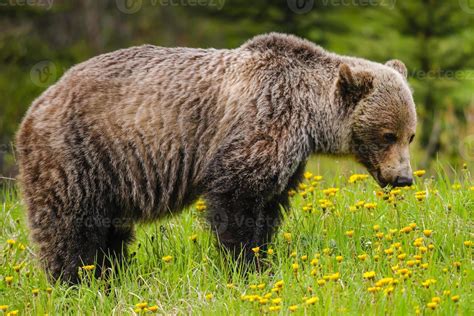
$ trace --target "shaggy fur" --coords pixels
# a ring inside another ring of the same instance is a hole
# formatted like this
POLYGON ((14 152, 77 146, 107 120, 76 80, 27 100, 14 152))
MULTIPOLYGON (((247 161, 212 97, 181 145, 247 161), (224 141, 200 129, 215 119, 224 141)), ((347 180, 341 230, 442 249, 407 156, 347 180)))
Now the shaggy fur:
POLYGON ((222 245, 236 255, 242 250, 247 261, 252 259, 251 247, 266 245, 278 225, 280 217, 280 206, 288 207, 288 190, 296 186, 302 174, 307 158, 313 153, 353 155, 367 167, 381 185, 396 184, 410 175, 408 144, 417 123, 411 92, 406 81, 406 69, 400 61, 392 61, 384 65, 361 59, 335 55, 308 41, 292 36, 273 33, 255 37, 237 49, 227 50, 155 47, 150 45, 129 48, 98 56, 74 67, 35 101, 24 118, 17 136, 17 146, 21 181, 33 239, 39 244, 39 253, 47 270, 54 279, 59 278, 76 283, 78 266, 104 261, 104 254, 111 254, 119 260, 126 252, 126 245, 132 239, 134 222, 155 220, 167 214, 178 212, 202 194, 208 202, 210 223, 222 245))

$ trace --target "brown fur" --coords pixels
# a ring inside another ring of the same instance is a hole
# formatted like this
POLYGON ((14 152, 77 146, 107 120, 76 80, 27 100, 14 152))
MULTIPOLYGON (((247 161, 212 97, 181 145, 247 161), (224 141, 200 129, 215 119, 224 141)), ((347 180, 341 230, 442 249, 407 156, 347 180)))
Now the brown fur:
POLYGON ((298 183, 309 155, 313 153, 355 155, 383 185, 396 182, 398 176, 409 176, 408 139, 414 132, 416 121, 414 106, 401 61, 392 61, 384 65, 361 59, 334 55, 308 41, 292 36, 272 33, 254 38, 237 49, 225 50, 157 47, 149 45, 120 50, 93 58, 72 68, 54 85, 35 100, 23 121, 17 136, 17 146, 23 192, 27 205, 32 238, 40 245, 39 253, 47 269, 54 277, 76 282, 78 266, 103 259, 103 254, 112 254, 120 258, 132 236, 133 224, 139 221, 150 221, 180 210, 203 194, 209 205, 209 220, 221 243, 236 254, 243 249, 245 258, 251 259, 251 246, 267 244, 279 221, 279 206, 288 207, 287 191, 298 183), (383 134, 388 131, 397 135, 396 143, 388 146, 383 134))

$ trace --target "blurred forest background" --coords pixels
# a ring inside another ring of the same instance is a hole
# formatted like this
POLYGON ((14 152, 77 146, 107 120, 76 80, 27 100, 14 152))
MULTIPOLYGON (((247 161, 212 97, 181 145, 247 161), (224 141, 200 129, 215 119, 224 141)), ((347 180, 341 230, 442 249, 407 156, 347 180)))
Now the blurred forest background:
POLYGON ((273 31, 292 33, 306 38, 334 52, 362 57, 381 62, 394 58, 402 60, 409 68, 410 82, 414 91, 420 123, 416 146, 416 166, 427 167, 433 158, 440 157, 454 165, 467 161, 474 161, 474 0, 260 0, 256 1, 236 0, 0 0, 0 175, 11 178, 16 174, 13 137, 21 119, 33 99, 54 82, 70 67, 95 55, 120 48, 147 43, 163 46, 177 46, 234 48, 256 34, 273 31))

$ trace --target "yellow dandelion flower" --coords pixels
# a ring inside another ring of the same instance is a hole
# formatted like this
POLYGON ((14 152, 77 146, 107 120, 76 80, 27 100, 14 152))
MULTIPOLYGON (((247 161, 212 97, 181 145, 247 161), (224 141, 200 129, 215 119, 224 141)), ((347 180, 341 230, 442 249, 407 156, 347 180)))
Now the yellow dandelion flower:
POLYGON ((0 305, 0 311, 6 311, 7 310, 9 306, 7 305, 0 305))
POLYGON ((378 239, 382 239, 384 237, 384 233, 382 232, 378 232, 377 231, 376 236, 378 239))
POLYGON ((226 283, 226 287, 229 289, 234 289, 235 287, 236 286, 232 283, 228 283, 227 285, 226 283))
POLYGON ((423 233, 426 237, 430 237, 431 236, 433 231, 428 229, 424 229, 426 230, 423 230, 423 233))
POLYGON ((427 269, 429 265, 428 263, 424 263, 419 266, 423 269, 427 269))
POLYGON ((141 309, 145 308, 149 305, 148 304, 147 302, 139 302, 141 303, 137 303, 135 306, 136 308, 141 309))
POLYGON ((26 247, 23 243, 18 243, 18 246, 17 246, 20 251, 23 251, 27 248, 26 247))
POLYGON ((87 265, 80 267, 83 269, 81 270, 90 271, 95 269, 95 265, 87 265))
POLYGON ((378 286, 374 287, 370 287, 366 290, 370 293, 374 293, 380 290, 380 287, 376 287, 378 286))
POLYGON ((276 304, 275 305, 283 303, 282 302, 282 298, 276 298, 271 300, 272 304, 276 304))
POLYGON ((472 247, 474 244, 474 242, 470 240, 465 241, 463 242, 464 246, 468 247, 472 247))
POLYGON ((453 262, 453 266, 459 269, 461 265, 461 262, 457 261, 455 262, 453 262))
POLYGON ((281 306, 277 305, 278 306, 271 306, 269 307, 269 311, 274 311, 276 312, 281 310, 281 306))
POLYGON ((8 245, 13 245, 17 242, 13 239, 9 239, 6 241, 8 245))
POLYGON ((292 234, 287 232, 283 234, 284 239, 288 242, 291 242, 292 240, 292 234))
POLYGON ((364 206, 364 208, 369 209, 375 209, 377 205, 377 203, 365 203, 364 206))
POLYGON ((457 190, 461 189, 462 185, 461 187, 461 184, 453 184, 452 186, 453 190, 457 190))
POLYGON ((336 261, 340 263, 341 262, 343 261, 343 256, 336 256, 336 261))
POLYGON ((259 304, 264 305, 268 303, 269 301, 270 300, 266 298, 262 298, 259 300, 259 304))
POLYGON ((375 260, 373 261, 377 261, 375 262, 379 261, 380 257, 379 255, 374 255, 373 259, 375 260))
POLYGON ((317 175, 316 174, 313 178, 314 181, 319 181, 323 180, 323 176, 317 175))
POLYGON ((317 269, 313 269, 310 271, 310 275, 313 276, 317 275, 317 269))
POLYGON ((304 178, 306 179, 310 179, 314 176, 313 175, 311 172, 307 171, 304 173, 304 178))
POLYGON ((363 278, 367 279, 371 279, 375 278, 376 273, 374 272, 376 271, 371 271, 363 273, 363 278))
POLYGON ((168 263, 172 261, 173 257, 170 255, 166 255, 168 256, 163 256, 162 259, 163 262, 168 263))
POLYGON ((317 284, 320 286, 324 286, 326 284, 326 280, 322 279, 318 279, 320 280, 317 280, 317 284))
POLYGON ((323 189, 323 193, 327 196, 334 196, 338 191, 339 193, 339 188, 328 188, 324 190, 323 189))
POLYGON ((319 301, 319 298, 317 297, 312 297, 310 298, 305 300, 305 304, 308 305, 313 305, 319 301))
POLYGON ((451 291, 449 290, 444 290, 443 293, 444 296, 449 296, 451 293, 451 291))
POLYGON ((368 255, 366 254, 362 254, 357 256, 359 260, 364 261, 367 259, 368 255))
POLYGON ((352 238, 354 234, 354 230, 348 230, 350 231, 346 231, 345 234, 347 236, 350 238, 352 238))
POLYGON ((151 312, 156 312, 158 310, 158 306, 156 305, 154 305, 147 308, 147 310, 151 312))
POLYGON ((414 260, 408 260, 406 263, 408 267, 413 267, 416 263, 416 261, 414 260))
POLYGON ((35 296, 39 294, 39 289, 37 288, 33 289, 32 290, 32 294, 35 296))
POLYGON ((426 170, 417 170, 413 172, 413 175, 419 177, 421 177, 426 174, 426 170))
POLYGON ((335 281, 339 280, 340 276, 340 274, 341 273, 337 272, 336 273, 329 275, 329 280, 335 281))
POLYGON ((441 298, 439 297, 434 297, 430 300, 433 302, 435 302, 439 304, 441 302, 441 298))
POLYGON ((292 266, 293 271, 296 272, 298 271, 299 267, 298 263, 293 263, 292 266))
POLYGON ((257 246, 257 247, 252 248, 252 250, 255 254, 259 253, 260 249, 261 248, 257 246))
POLYGON ((257 285, 257 288, 260 289, 264 289, 265 287, 265 283, 261 283, 257 285))
POLYGON ((400 254, 396 257, 400 260, 404 260, 407 256, 407 254, 405 253, 401 253, 403 254, 400 254))
POLYGON ((19 311, 18 310, 14 310, 9 312, 5 315, 10 316, 14 316, 18 315, 19 311))
POLYGON ((435 310, 437 308, 438 304, 435 302, 429 302, 428 304, 427 302, 427 307, 433 310, 435 310))
POLYGON ((375 231, 379 231, 380 229, 380 225, 377 224, 373 226, 373 230, 375 231))
POLYGON ((5 281, 7 285, 11 284, 13 281, 13 277, 11 276, 7 276, 6 278, 5 276, 5 281))
POLYGON ((189 239, 190 240, 193 242, 195 242, 197 240, 198 236, 197 234, 194 234, 190 236, 189 239))
POLYGON ((270 247, 267 251, 268 256, 269 255, 273 255, 274 254, 274 250, 271 248, 270 247))
POLYGON ((460 300, 460 296, 459 295, 455 295, 451 297, 451 300, 454 302, 458 302, 460 300))
POLYGON ((294 312, 297 311, 297 310, 299 306, 297 305, 290 305, 292 306, 288 306, 290 307, 288 308, 290 312, 294 312))
POLYGON ((284 286, 284 282, 283 280, 279 280, 281 281, 277 281, 275 284, 275 287, 278 288, 282 288, 284 286))
POLYGON ((214 295, 212 293, 207 293, 209 294, 206 294, 205 298, 207 299, 205 300, 209 300, 208 301, 213 299, 214 295))

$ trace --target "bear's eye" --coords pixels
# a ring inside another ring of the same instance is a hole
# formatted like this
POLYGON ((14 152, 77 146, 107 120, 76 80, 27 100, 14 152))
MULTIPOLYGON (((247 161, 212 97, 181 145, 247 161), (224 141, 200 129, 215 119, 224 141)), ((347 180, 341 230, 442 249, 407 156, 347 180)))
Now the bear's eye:
POLYGON ((409 143, 412 143, 414 139, 415 135, 414 133, 410 138, 409 141, 409 143))
POLYGON ((392 144, 396 143, 397 139, 397 136, 393 133, 385 133, 383 136, 385 141, 390 144, 392 144))

